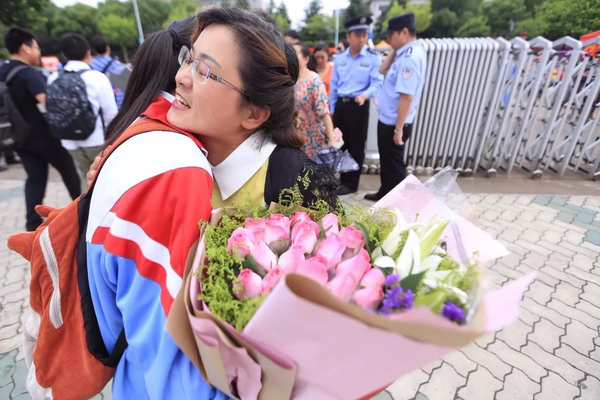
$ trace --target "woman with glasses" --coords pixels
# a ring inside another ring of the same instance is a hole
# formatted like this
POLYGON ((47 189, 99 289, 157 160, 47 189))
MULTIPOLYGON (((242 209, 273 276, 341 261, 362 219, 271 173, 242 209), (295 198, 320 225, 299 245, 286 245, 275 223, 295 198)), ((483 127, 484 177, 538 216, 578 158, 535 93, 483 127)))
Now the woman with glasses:
MULTIPOLYGON (((324 199, 336 208, 335 178, 308 160, 298 148, 302 143, 296 131, 294 112, 294 85, 298 76, 298 62, 293 48, 285 43, 276 26, 255 14, 236 8, 206 8, 197 14, 191 46, 170 46, 168 51, 178 54, 181 65, 176 76, 175 98, 167 109, 164 101, 155 101, 142 113, 144 118, 162 123, 161 128, 135 136, 117 147, 106 160, 99 172, 92 197, 86 236, 87 244, 88 278, 93 305, 104 343, 110 354, 123 330, 129 344, 117 366, 113 382, 113 399, 226 399, 224 395, 202 381, 201 374, 164 330, 167 315, 183 281, 183 271, 189 248, 199 238, 198 221, 209 217, 212 203, 213 207, 240 203, 250 195, 255 201, 278 200, 283 187, 291 188, 291 198, 282 198, 309 206, 319 199, 324 199)), ((125 130, 133 129, 149 121, 140 121, 125 130)))

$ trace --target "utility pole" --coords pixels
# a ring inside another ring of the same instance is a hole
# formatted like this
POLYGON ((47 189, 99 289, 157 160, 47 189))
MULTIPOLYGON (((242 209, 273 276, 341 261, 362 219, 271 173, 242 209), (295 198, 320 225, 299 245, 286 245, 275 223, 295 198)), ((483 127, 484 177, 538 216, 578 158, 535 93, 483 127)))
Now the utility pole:
POLYGON ((337 45, 339 42, 339 17, 340 9, 337 9, 333 12, 335 12, 336 21, 335 36, 334 46, 338 46, 337 45))
POLYGON ((138 39, 140 47, 142 45, 144 41, 144 37, 143 32, 141 21, 138 7, 137 2, 137 0, 133 0, 134 10, 137 25, 139 37, 138 39))

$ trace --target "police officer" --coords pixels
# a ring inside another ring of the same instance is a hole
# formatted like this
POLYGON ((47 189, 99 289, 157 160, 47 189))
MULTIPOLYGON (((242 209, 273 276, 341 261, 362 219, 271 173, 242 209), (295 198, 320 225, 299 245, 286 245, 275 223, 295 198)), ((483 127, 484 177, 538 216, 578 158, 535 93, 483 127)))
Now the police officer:
MULTIPOLYGON (((344 147, 361 167, 364 161, 369 117, 369 99, 377 95, 382 87, 383 77, 379 72, 381 60, 377 51, 368 47, 367 42, 369 25, 373 22, 371 17, 359 17, 348 21, 344 25, 347 30, 346 38, 349 43, 349 48, 336 56, 330 86, 330 109, 334 116, 333 123, 343 132, 344 147)), ((360 170, 341 174, 341 185, 336 192, 340 195, 355 193, 358 189, 360 175, 360 170)))
POLYGON ((413 124, 425 82, 427 65, 426 58, 426 51, 416 37, 415 20, 413 12, 397 16, 389 20, 387 29, 388 41, 392 50, 381 65, 380 72, 386 76, 378 106, 378 147, 380 156, 381 178, 381 185, 378 192, 365 195, 365 200, 378 201, 390 191, 406 177, 406 167, 404 161, 404 144, 410 138, 413 128, 413 124))

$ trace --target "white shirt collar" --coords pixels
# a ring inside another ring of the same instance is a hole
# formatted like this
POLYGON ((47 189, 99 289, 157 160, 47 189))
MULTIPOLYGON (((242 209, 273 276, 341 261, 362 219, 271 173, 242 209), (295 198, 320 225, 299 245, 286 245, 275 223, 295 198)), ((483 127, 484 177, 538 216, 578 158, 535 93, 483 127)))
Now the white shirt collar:
POLYGON ((167 92, 163 91, 161 91, 158 95, 164 98, 171 103, 175 100, 175 97, 171 94, 167 92))
POLYGON ((222 199, 226 200, 239 190, 261 167, 268 159, 277 145, 269 139, 262 144, 263 136, 259 133, 254 133, 241 144, 222 162, 216 166, 211 166, 213 176, 219 187, 222 199))
POLYGON ((84 69, 90 70, 91 68, 89 65, 81 61, 70 60, 72 61, 68 61, 66 65, 65 63, 64 69, 68 71, 75 71, 86 70, 84 69))

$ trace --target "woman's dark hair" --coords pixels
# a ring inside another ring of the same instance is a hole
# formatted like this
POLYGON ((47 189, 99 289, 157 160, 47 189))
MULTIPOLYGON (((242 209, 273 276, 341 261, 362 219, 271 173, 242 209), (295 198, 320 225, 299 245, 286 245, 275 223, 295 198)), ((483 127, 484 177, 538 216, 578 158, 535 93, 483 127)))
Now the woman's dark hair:
POLYGON ((349 42, 345 39, 341 39, 336 45, 336 46, 341 42, 344 46, 344 50, 348 48, 349 46, 349 42))
POLYGON ((299 70, 298 61, 294 48, 286 43, 275 24, 254 13, 238 8, 208 7, 198 12, 196 16, 197 25, 192 38, 193 43, 205 28, 211 25, 220 25, 228 27, 233 33, 241 54, 237 68, 241 77, 243 87, 249 95, 240 97, 242 107, 252 106, 265 107, 270 110, 270 116, 261 126, 259 130, 274 141, 277 145, 289 147, 302 147, 305 142, 296 129, 295 94, 295 84, 298 78, 299 70))
POLYGON ((327 43, 323 42, 318 42, 314 47, 313 51, 313 55, 315 54, 319 51, 324 51, 328 56, 328 58, 330 54, 329 51, 329 46, 327 43))
POLYGON ((107 141, 105 147, 111 145, 123 131, 133 123, 139 116, 152 102, 161 91, 172 92, 175 88, 175 77, 179 69, 178 56, 182 46, 190 46, 190 37, 194 29, 195 17, 190 17, 186 19, 174 21, 165 29, 154 33, 148 36, 137 52, 133 61, 133 69, 126 88, 123 103, 118 113, 108 126, 106 130, 107 141))
POLYGON ((309 70, 316 72, 316 60, 314 56, 310 51, 309 47, 305 43, 299 42, 294 44, 293 45, 293 46, 297 46, 300 48, 300 52, 303 56, 304 57, 309 59, 308 62, 307 66, 309 70))

